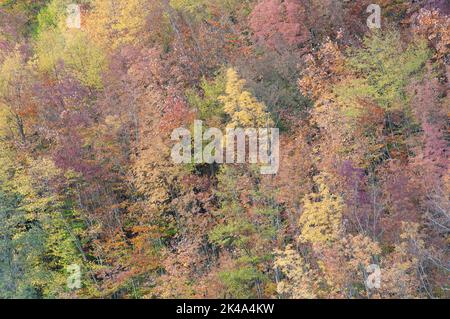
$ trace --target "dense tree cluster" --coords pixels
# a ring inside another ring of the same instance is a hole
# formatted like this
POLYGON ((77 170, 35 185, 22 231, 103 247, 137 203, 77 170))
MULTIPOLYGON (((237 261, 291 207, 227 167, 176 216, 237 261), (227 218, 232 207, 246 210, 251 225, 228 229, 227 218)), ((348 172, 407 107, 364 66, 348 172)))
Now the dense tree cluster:
POLYGON ((448 298, 450 223, 448 148, 450 15, 448 1, 379 1, 382 9, 382 29, 372 30, 366 26, 368 1, 320 0, 7 0, 0 3, 0 298, 448 298), (181 126, 191 130, 196 119, 218 129, 275 126, 280 128, 280 169, 277 175, 261 175, 258 165, 193 163, 178 165, 171 160, 171 131, 181 126), (67 4, 78 3, 82 13, 80 30, 66 27, 67 4), (381 267, 381 286, 376 289, 366 286, 371 263, 381 267), (73 290, 67 283, 71 265, 81 266, 81 287, 73 290))

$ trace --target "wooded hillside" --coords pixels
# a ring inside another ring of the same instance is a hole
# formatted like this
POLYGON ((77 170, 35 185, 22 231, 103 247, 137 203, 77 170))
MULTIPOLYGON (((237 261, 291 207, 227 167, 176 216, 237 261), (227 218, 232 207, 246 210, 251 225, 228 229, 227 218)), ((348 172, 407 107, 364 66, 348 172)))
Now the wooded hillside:
POLYGON ((449 187, 448 148, 449 144, 450 6, 448 0, 380 0, 382 29, 368 29, 368 0, 1 0, 0 5, 0 298, 449 298, 449 187), (175 163, 171 160, 172 130, 183 126, 191 131, 194 121, 201 119, 205 126, 219 128, 272 126, 280 129, 280 163, 277 175, 262 175, 257 164, 175 163), (81 28, 68 28, 67 5, 74 3, 81 9, 81 28), (368 265, 380 266, 381 286, 368 288, 368 265), (79 288, 67 284, 74 266, 79 266, 81 281, 79 288))

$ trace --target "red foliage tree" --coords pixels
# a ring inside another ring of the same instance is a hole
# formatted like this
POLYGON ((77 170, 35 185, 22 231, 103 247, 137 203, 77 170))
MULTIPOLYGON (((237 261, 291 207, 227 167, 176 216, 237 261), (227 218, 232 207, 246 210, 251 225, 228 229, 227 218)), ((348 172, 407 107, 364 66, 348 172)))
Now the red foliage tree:
POLYGON ((309 31, 304 22, 306 21, 306 11, 301 0, 263 0, 255 7, 250 17, 250 26, 254 33, 254 37, 258 43, 265 44, 273 48, 286 44, 290 46, 302 46, 309 40, 309 31))

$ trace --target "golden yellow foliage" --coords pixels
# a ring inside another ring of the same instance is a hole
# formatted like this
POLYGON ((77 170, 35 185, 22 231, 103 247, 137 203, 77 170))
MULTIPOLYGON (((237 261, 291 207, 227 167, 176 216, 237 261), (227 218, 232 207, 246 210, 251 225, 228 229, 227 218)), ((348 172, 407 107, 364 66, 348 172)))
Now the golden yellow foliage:
POLYGON ((239 78, 238 74, 233 68, 229 68, 226 73, 226 90, 225 88, 226 95, 219 97, 219 100, 224 103, 224 112, 229 115, 231 119, 228 126, 231 127, 270 127, 273 123, 267 111, 267 108, 265 104, 257 101, 255 97, 248 91, 244 90, 245 80, 239 78))
POLYGON ((144 28, 146 24, 146 19, 148 12, 148 8, 154 1, 136 0, 127 1, 115 0, 97 0, 93 2, 93 9, 86 17, 84 25, 91 38, 95 39, 96 43, 100 43, 105 48, 113 49, 125 44, 138 44, 145 35, 144 28))
POLYGON ((300 241, 306 243, 320 243, 331 242, 337 240, 340 234, 341 230, 343 203, 342 199, 338 196, 332 194, 324 181, 325 177, 322 175, 316 178, 316 182, 318 183, 319 192, 310 194, 303 200, 303 212, 298 223, 301 229, 300 241))
POLYGON ((316 290, 314 286, 314 281, 316 280, 315 275, 310 266, 298 252, 290 245, 283 251, 276 251, 276 258, 274 264, 275 268, 279 268, 283 272, 286 277, 285 280, 280 281, 277 285, 277 293, 288 296, 295 299, 310 299, 317 298, 316 290))

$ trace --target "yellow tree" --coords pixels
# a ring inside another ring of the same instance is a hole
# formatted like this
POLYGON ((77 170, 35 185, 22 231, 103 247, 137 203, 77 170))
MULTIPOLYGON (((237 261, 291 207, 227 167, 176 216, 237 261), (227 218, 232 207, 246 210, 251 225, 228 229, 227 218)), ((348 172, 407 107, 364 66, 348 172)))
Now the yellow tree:
POLYGON ((343 202, 339 196, 333 195, 328 187, 325 183, 325 176, 321 175, 315 179, 318 185, 318 193, 313 193, 307 196, 306 197, 303 202, 303 212, 300 218, 299 223, 301 233, 299 240, 304 243, 322 243, 335 241, 339 238, 341 230, 343 202))
POLYGON ((105 48, 116 48, 125 44, 137 44, 149 33, 144 30, 146 23, 146 19, 151 6, 158 3, 154 1, 138 0, 122 1, 124 0, 96 0, 92 2, 93 8, 85 18, 83 25, 92 38, 98 43, 105 48))
POLYGON ((374 257, 382 253, 377 242, 368 237, 361 234, 355 235, 351 234, 345 235, 343 224, 343 217, 344 203, 340 196, 332 194, 326 183, 327 175, 321 174, 315 180, 319 191, 306 196, 303 202, 303 212, 299 220, 300 232, 298 243, 312 245, 304 251, 305 256, 301 255, 292 245, 288 246, 282 251, 276 251, 275 267, 282 271, 288 280, 282 280, 277 284, 277 293, 294 298, 338 298, 369 297, 370 295, 364 284, 367 275, 365 271, 366 267, 373 263, 374 257))
POLYGON ((317 295, 318 287, 316 287, 317 278, 316 277, 317 274, 299 253, 295 249, 292 245, 288 245, 284 251, 275 251, 276 257, 274 266, 283 272, 287 280, 280 281, 277 285, 277 292, 284 296, 288 296, 294 299, 313 299, 318 297, 317 295))
POLYGON ((257 99, 248 91, 244 90, 245 80, 239 78, 238 74, 233 68, 229 68, 226 73, 226 82, 225 95, 220 97, 219 100, 224 103, 224 111, 230 118, 229 127, 270 127, 273 123, 270 117, 265 104, 257 101, 257 99))

